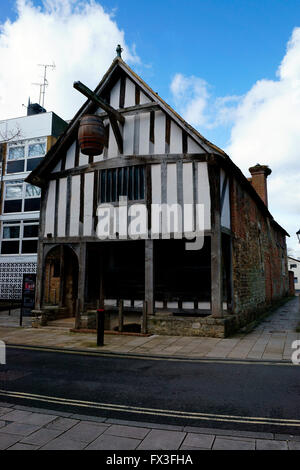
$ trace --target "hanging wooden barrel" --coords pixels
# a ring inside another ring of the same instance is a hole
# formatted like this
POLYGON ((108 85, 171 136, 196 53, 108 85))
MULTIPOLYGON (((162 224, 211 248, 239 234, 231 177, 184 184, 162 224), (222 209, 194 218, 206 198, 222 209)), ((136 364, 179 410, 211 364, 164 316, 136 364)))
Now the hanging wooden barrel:
POLYGON ((86 115, 81 118, 80 123, 78 134, 78 139, 81 152, 86 155, 92 156, 101 154, 103 150, 104 146, 107 146, 107 134, 101 118, 96 115, 86 115))

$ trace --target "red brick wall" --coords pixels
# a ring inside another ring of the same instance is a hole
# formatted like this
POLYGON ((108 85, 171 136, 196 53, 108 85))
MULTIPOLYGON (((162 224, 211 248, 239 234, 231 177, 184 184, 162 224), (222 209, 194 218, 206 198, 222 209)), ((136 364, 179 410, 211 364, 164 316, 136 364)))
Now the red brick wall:
POLYGON ((269 219, 265 217, 252 198, 234 178, 231 183, 231 220, 233 235, 233 273, 234 313, 250 312, 268 305, 277 299, 287 294, 288 290, 288 278, 286 244, 284 234, 272 226, 269 219))

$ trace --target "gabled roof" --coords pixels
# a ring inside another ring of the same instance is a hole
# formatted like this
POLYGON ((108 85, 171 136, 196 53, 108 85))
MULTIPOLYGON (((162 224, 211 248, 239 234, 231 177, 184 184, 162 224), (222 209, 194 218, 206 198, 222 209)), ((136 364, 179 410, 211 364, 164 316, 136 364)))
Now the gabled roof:
MULTIPOLYGON (((143 92, 153 103, 158 104, 160 108, 182 128, 200 145, 207 155, 210 155, 213 159, 217 158, 221 166, 227 169, 231 174, 235 176, 252 197, 264 215, 269 218, 272 226, 289 237, 289 235, 274 219, 266 206, 251 184, 242 172, 222 149, 210 142, 188 123, 170 106, 141 79, 118 55, 113 61, 111 65, 94 91, 98 96, 103 98, 111 88, 119 77, 121 73, 125 73, 131 80, 137 84, 143 92)), ((98 106, 88 98, 75 115, 57 141, 50 149, 37 168, 30 173, 26 179, 27 182, 42 187, 53 169, 73 142, 77 135, 80 118, 85 114, 95 112, 98 106)))
MULTIPOLYGON (((221 156, 227 156, 224 151, 206 139, 195 129, 189 124, 155 92, 119 57, 116 57, 98 85, 94 91, 99 96, 104 95, 108 87, 110 88, 114 82, 114 76, 120 71, 125 72, 133 81, 139 85, 141 89, 151 101, 155 103, 173 119, 180 127, 184 128, 187 132, 203 149, 208 154, 217 154, 221 156)), ((55 144, 51 148, 37 168, 31 172, 27 179, 31 184, 41 185, 43 178, 47 179, 46 175, 50 173, 61 157, 63 152, 67 149, 77 132, 80 118, 87 113, 95 111, 97 107, 89 98, 81 107, 70 122, 66 129, 55 144)))

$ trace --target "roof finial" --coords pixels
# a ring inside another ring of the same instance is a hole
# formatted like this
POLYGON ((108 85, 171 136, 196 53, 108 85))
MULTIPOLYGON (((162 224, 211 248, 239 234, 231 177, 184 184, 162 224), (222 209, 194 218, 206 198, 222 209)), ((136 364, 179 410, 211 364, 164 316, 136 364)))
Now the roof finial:
POLYGON ((116 49, 117 55, 117 56, 121 58, 121 54, 123 50, 123 47, 122 49, 120 44, 118 44, 116 49))

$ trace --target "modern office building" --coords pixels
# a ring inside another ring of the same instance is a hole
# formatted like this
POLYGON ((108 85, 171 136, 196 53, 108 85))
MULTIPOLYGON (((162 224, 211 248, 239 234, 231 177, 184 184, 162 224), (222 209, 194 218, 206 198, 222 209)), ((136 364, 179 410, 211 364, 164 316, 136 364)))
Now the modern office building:
POLYGON ((52 145, 67 126, 66 122, 52 112, 47 112, 39 104, 28 104, 27 116, 0 121, 0 170, 1 174, 0 187, 0 299, 19 299, 21 295, 23 273, 36 273, 39 216, 41 189, 24 181, 30 172, 36 168, 52 145))

